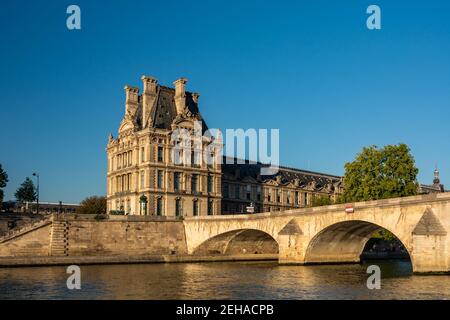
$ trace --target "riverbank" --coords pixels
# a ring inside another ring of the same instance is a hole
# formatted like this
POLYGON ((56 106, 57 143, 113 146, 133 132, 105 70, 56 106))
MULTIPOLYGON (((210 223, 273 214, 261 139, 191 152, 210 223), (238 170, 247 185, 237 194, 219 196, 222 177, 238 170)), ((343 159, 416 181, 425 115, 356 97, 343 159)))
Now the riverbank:
POLYGON ((246 254, 244 255, 158 255, 136 256, 84 256, 44 257, 40 256, 32 257, 16 257, 0 258, 0 267, 24 267, 70 265, 91 265, 114 264, 139 264, 162 263, 183 263, 188 262, 192 263, 201 262, 222 262, 245 261, 278 261, 278 254, 246 254))

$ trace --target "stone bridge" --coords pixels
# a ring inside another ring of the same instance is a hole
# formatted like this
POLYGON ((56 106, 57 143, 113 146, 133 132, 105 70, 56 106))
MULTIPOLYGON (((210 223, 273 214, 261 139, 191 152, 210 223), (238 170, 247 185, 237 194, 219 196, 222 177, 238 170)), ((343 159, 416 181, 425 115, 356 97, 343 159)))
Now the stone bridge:
POLYGON ((386 229, 395 235, 403 244, 409 254, 414 272, 450 272, 450 236, 450 193, 436 194, 354 203, 351 210, 345 211, 346 205, 336 205, 313 208, 298 209, 281 212, 227 216, 190 217, 184 219, 185 234, 188 254, 201 254, 278 253, 280 264, 341 263, 358 262, 365 245, 372 234, 379 229, 386 229))

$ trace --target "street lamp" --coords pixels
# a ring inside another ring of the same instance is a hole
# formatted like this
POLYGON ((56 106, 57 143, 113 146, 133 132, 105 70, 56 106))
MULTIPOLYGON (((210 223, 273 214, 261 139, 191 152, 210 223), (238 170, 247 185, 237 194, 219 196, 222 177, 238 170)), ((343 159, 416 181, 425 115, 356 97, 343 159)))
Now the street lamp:
POLYGON ((37 214, 39 214, 39 174, 37 173, 33 173, 33 177, 34 175, 37 179, 37 214))

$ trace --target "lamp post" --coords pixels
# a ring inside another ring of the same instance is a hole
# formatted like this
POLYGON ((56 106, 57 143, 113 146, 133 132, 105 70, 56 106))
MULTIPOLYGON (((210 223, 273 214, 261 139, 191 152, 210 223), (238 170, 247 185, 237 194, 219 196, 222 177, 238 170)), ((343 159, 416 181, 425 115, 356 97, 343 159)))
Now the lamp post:
POLYGON ((37 179, 37 214, 39 214, 39 174, 37 173, 33 173, 33 177, 34 175, 37 179))

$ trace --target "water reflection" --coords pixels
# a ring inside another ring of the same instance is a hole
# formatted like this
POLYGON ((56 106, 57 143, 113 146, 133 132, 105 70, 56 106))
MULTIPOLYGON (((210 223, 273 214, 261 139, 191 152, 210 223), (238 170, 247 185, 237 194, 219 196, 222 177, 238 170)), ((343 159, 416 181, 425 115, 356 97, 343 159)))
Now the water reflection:
POLYGON ((420 276, 412 275, 410 261, 378 261, 356 265, 281 266, 274 262, 199 263, 189 264, 157 264, 82 266, 82 290, 68 290, 66 286, 67 275, 65 267, 9 268, 0 269, 0 299, 212 299, 389 299, 450 299, 450 276, 420 276), (366 286, 367 275, 366 270, 369 264, 378 264, 382 272, 382 290, 369 290, 366 286))

